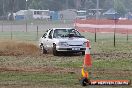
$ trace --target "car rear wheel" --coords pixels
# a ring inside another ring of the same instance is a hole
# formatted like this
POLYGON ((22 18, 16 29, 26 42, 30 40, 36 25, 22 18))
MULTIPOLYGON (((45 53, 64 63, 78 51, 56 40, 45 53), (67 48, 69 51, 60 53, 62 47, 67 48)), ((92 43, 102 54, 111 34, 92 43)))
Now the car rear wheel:
POLYGON ((58 51, 56 50, 56 46, 57 45, 53 44, 53 55, 56 56, 58 55, 58 51))
POLYGON ((46 54, 47 52, 43 45, 40 45, 41 51, 42 54, 46 54))

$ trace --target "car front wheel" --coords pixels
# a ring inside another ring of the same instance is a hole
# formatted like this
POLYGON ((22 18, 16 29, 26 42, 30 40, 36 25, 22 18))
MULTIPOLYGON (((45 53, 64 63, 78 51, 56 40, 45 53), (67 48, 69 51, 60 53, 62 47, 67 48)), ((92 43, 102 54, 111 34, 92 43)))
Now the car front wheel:
POLYGON ((58 51, 56 50, 56 46, 57 45, 53 44, 53 55, 56 56, 58 55, 58 51))
POLYGON ((40 45, 41 51, 42 54, 46 54, 47 52, 43 45, 40 45))

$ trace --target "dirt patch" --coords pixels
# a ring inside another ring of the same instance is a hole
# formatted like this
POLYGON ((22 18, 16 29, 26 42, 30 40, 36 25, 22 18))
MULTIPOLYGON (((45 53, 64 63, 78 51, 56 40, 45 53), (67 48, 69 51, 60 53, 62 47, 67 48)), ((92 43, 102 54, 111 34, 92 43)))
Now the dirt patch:
MULTIPOLYGON (((55 74, 53 73, 58 74, 75 74, 79 76, 80 78, 81 76, 81 68, 70 68, 56 67, 44 66, 46 67, 39 67, 41 68, 35 67, 27 67, 23 68, 11 67, 0 67, 0 72, 23 72, 42 73, 55 74)), ((114 78, 119 77, 119 78, 122 77, 126 77, 124 78, 129 77, 131 77, 132 73, 132 71, 128 70, 119 70, 105 69, 94 69, 94 72, 89 71, 89 75, 94 76, 91 78, 99 78, 104 76, 104 78, 112 77, 116 77, 114 78)))
POLYGON ((11 67, 0 67, 0 72, 10 71, 8 72, 12 71, 11 72, 13 71, 14 72, 33 72, 37 73, 35 72, 41 73, 39 72, 46 73, 57 73, 62 74, 67 73, 74 74, 78 74, 79 71, 80 73, 80 68, 69 68, 55 67, 46 66, 44 67, 39 67, 41 68, 35 67, 27 67, 23 68, 11 67))
POLYGON ((35 55, 39 53, 39 48, 35 45, 31 43, 20 42, 12 41, 3 41, 5 42, 0 42, 0 56, 12 56, 27 55, 35 55))

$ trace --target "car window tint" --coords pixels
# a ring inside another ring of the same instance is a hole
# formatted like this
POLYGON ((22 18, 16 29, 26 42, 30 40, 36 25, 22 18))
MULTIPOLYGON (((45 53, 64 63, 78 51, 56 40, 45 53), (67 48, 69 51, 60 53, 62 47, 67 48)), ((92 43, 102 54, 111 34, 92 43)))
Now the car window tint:
POLYGON ((57 29, 53 31, 55 32, 54 33, 53 37, 55 38, 64 37, 65 35, 65 37, 72 33, 73 34, 75 35, 73 36, 81 36, 81 35, 77 30, 73 29, 57 29))

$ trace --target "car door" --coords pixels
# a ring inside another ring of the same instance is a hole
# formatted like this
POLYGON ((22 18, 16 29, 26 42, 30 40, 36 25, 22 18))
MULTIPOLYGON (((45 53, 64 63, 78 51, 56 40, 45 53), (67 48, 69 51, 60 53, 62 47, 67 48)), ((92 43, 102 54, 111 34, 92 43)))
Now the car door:
POLYGON ((47 33, 48 32, 44 33, 40 40, 40 43, 42 43, 46 50, 47 46, 46 42, 47 40, 47 33))
POLYGON ((52 28, 49 32, 48 37, 47 35, 46 41, 47 47, 49 50, 52 49, 53 43, 53 30, 52 28))
POLYGON ((39 42, 39 44, 43 44, 44 48, 47 50, 48 49, 47 46, 47 40, 50 29, 48 29, 43 35, 40 39, 39 42))

